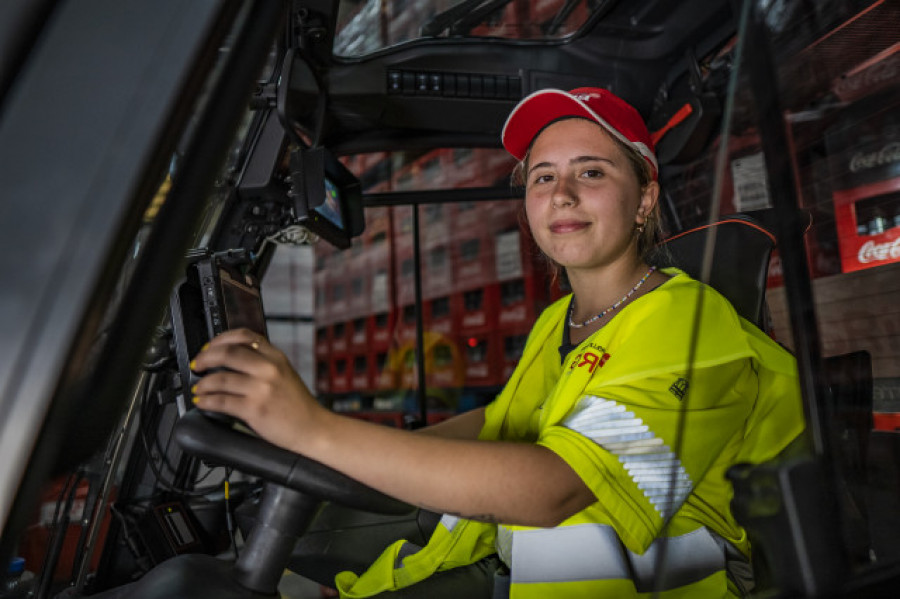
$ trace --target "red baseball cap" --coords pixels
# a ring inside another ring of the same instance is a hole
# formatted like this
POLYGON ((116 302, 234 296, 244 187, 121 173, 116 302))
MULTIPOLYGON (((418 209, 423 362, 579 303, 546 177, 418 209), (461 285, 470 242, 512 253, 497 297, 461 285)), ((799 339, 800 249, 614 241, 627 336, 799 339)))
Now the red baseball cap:
POLYGON ((580 117, 596 122, 622 142, 635 150, 651 164, 654 181, 658 173, 658 164, 652 139, 643 119, 634 107, 606 89, 589 87, 575 88, 568 92, 557 89, 546 89, 535 92, 520 101, 510 114, 501 133, 502 142, 507 151, 519 160, 523 160, 534 138, 550 123, 563 117, 580 117))

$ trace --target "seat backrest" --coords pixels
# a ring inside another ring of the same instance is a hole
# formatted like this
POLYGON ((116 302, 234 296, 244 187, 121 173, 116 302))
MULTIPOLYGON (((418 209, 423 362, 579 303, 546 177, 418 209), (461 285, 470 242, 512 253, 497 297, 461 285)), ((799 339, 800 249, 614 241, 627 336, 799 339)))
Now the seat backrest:
POLYGON ((660 251, 654 261, 659 266, 676 266, 700 281, 704 252, 711 234, 715 231, 712 267, 709 284, 731 302, 738 314, 765 331, 765 294, 769 263, 772 250, 775 246, 775 235, 754 219, 741 213, 720 218, 717 222, 695 228, 673 235, 660 244, 660 251))

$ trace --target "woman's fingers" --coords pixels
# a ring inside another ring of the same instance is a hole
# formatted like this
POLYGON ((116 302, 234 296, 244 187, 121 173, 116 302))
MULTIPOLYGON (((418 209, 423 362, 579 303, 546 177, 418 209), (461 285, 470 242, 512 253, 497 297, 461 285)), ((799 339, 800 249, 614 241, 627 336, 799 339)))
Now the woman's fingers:
POLYGON ((316 426, 315 419, 321 408, 285 355, 260 335, 246 329, 238 329, 221 334, 212 340, 192 361, 191 369, 203 375, 193 388, 194 402, 199 408, 225 413, 242 420, 264 438, 285 448, 294 449, 293 444, 304 429, 316 426))
POLYGON ((255 350, 266 351, 269 349, 273 349, 264 336, 245 328, 229 330, 217 336, 210 341, 208 345, 211 347, 223 345, 245 345, 255 350))
POLYGON ((245 329, 230 331, 216 337, 200 351, 191 363, 191 369, 200 373, 216 368, 227 368, 260 376, 273 375, 271 365, 284 362, 282 352, 270 344, 262 336, 245 329))
POLYGON ((246 420, 244 414, 247 408, 245 401, 245 397, 219 393, 213 393, 215 394, 195 395, 193 399, 194 404, 199 408, 230 415, 241 420, 246 420))
POLYGON ((244 396, 256 394, 254 388, 257 384, 254 378, 242 372, 231 370, 217 370, 203 375, 191 390, 194 395, 224 394, 234 396, 244 396))

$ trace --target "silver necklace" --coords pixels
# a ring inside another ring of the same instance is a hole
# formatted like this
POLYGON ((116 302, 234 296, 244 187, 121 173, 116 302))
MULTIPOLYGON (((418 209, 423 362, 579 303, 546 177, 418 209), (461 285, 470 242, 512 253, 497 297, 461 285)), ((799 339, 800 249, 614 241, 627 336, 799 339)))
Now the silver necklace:
POLYGON ((643 276, 632 289, 616 302, 598 314, 580 323, 573 322, 572 316, 574 311, 575 301, 574 297, 569 307, 568 320, 569 326, 573 328, 581 328, 590 324, 598 320, 607 314, 615 310, 626 301, 637 291, 656 269, 656 266, 651 266, 643 276))

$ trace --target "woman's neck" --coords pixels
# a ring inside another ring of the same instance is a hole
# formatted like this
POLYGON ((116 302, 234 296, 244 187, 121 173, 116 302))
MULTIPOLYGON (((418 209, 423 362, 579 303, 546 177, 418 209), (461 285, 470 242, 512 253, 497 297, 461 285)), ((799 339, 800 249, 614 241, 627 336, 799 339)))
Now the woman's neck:
POLYGON ((651 268, 641 260, 636 259, 631 263, 615 268, 607 267, 590 271, 577 271, 570 274, 570 283, 573 290, 574 304, 567 318, 571 342, 577 345, 612 319, 628 305, 666 281, 669 277, 651 268))
POLYGON ((632 260, 624 261, 599 268, 566 271, 575 299, 575 308, 571 318, 576 322, 582 322, 607 309, 612 305, 620 300, 634 287, 647 272, 649 267, 641 260, 636 257, 632 260))

